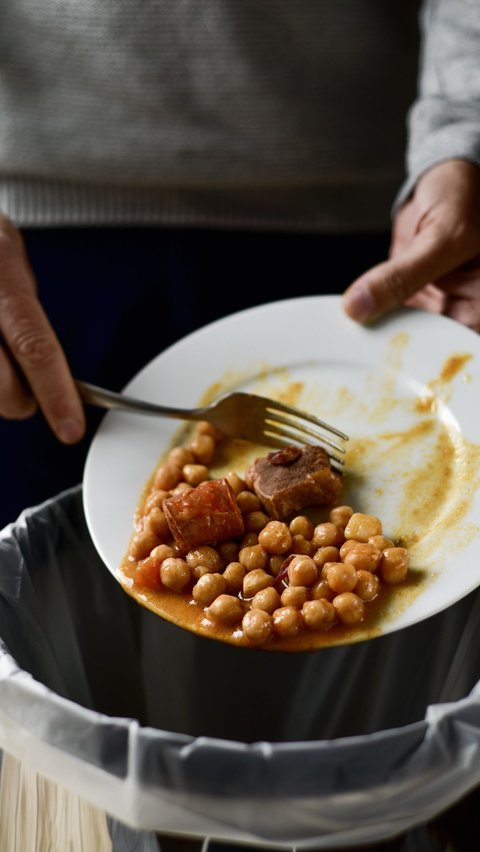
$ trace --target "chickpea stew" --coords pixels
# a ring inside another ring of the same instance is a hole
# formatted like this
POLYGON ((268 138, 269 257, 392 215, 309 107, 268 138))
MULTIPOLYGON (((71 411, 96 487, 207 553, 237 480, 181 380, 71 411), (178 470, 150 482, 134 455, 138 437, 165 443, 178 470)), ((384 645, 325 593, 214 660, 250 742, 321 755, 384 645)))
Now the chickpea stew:
POLYGON ((372 624, 372 633, 383 603, 396 586, 405 582, 408 574, 408 551, 384 535, 380 518, 340 503, 341 477, 332 471, 321 447, 289 448, 257 460, 246 472, 230 471, 222 478, 211 478, 209 468, 223 437, 208 422, 198 423, 187 445, 174 447, 152 476, 136 514, 133 535, 119 574, 120 583, 136 600, 168 620, 201 635, 237 645, 272 650, 300 651, 365 638, 365 628, 372 624), (281 480, 281 491, 269 489, 268 468, 270 464, 276 484, 281 480), (311 506, 323 507, 323 519, 310 510, 311 506))

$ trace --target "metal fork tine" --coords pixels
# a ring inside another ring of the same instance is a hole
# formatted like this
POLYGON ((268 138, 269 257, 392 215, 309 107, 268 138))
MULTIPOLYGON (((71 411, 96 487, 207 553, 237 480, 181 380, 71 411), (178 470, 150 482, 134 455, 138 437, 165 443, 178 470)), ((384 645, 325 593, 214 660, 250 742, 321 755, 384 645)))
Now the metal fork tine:
MULTIPOLYGON (((269 439, 269 443, 273 444, 273 440, 277 440, 282 447, 290 445, 293 443, 300 446, 305 446, 305 440, 301 437, 281 429, 276 429, 272 431, 265 427, 263 434, 269 439)), ((345 464, 344 459, 338 456, 329 449, 327 445, 323 447, 325 449, 330 459, 337 461, 341 465, 345 464)), ((317 439, 319 444, 323 443, 317 439)))
MULTIPOLYGON (((283 440, 279 433, 266 431, 265 429, 264 434, 268 439, 268 446, 274 447, 280 449, 292 445, 292 439, 290 438, 283 440)), ((345 463, 343 459, 339 458, 327 450, 327 451, 332 467, 336 468, 338 472, 342 473, 342 467, 345 463)))
POLYGON ((294 442, 301 445, 305 443, 305 436, 309 436, 324 447, 333 463, 341 466, 344 462, 328 449, 329 446, 338 452, 345 453, 344 448, 327 436, 306 427, 305 422, 347 441, 349 437, 336 428, 320 420, 307 412, 296 410, 282 403, 260 396, 238 392, 229 394, 203 408, 187 409, 155 404, 144 400, 134 399, 121 393, 117 393, 82 382, 76 381, 77 387, 84 402, 106 408, 186 420, 209 420, 226 435, 233 437, 242 437, 248 440, 259 441, 259 433, 268 438, 267 445, 283 447, 294 442))
POLYGON ((296 433, 309 436, 316 440, 326 444, 338 452, 345 454, 345 448, 328 437, 307 427, 302 424, 297 424, 290 420, 280 415, 276 415, 275 419, 271 418, 265 420, 266 424, 276 427, 281 435, 291 435, 296 438, 296 433), (278 425, 281 423, 289 428, 285 429, 278 425))
POLYGON ((270 400, 266 400, 267 404, 267 410, 273 414, 276 414, 277 410, 296 418, 303 420, 307 420, 313 424, 326 430, 336 435, 343 440, 348 440, 348 436, 344 433, 331 425, 302 410, 297 410, 280 402, 270 400))

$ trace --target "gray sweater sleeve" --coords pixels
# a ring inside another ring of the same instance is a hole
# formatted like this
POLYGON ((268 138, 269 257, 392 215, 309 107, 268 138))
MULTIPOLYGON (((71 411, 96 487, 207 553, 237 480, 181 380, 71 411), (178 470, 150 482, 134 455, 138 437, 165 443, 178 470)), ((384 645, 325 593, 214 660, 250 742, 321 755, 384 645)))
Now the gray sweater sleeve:
POLYGON ((463 159, 480 165, 480 0, 424 0, 420 18, 422 40, 418 94, 408 116, 407 177, 396 198, 393 209, 394 213, 410 194, 420 176, 435 164, 448 159, 463 159))

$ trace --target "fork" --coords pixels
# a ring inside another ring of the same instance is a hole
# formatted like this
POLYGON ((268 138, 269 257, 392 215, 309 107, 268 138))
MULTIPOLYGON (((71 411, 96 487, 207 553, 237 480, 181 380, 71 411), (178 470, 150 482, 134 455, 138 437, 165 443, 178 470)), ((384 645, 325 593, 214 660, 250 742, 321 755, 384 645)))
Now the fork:
POLYGON ((333 466, 341 470, 345 448, 342 442, 348 441, 348 436, 336 428, 306 412, 294 408, 272 399, 242 392, 234 392, 205 407, 190 409, 169 407, 140 400, 77 380, 76 387, 84 403, 106 408, 186 420, 208 420, 226 436, 243 439, 277 448, 289 445, 302 445, 314 443, 322 445, 326 451, 333 466))

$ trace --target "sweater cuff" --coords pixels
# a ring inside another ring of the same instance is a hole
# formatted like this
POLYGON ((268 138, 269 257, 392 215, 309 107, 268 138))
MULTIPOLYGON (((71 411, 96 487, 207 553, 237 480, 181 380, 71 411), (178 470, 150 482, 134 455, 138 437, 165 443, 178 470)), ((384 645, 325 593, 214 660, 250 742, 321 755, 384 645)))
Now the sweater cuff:
POLYGON ((396 196, 391 212, 393 218, 401 206, 412 194, 416 184, 425 172, 442 162, 454 159, 464 160, 480 166, 480 113, 476 105, 462 104, 454 104, 438 97, 423 99, 415 104, 409 116, 409 143, 407 153, 407 177, 396 196))

